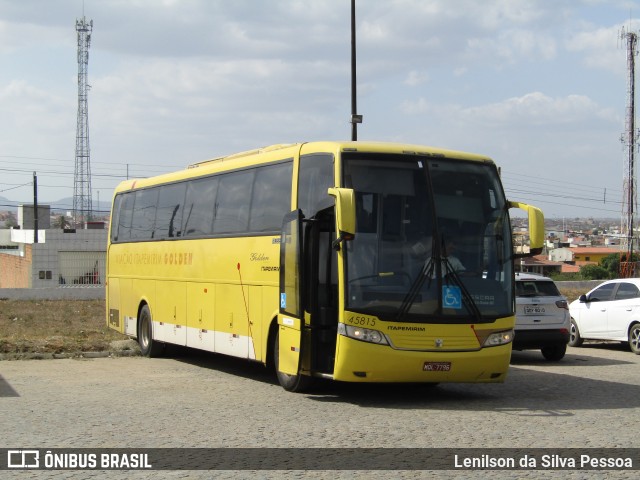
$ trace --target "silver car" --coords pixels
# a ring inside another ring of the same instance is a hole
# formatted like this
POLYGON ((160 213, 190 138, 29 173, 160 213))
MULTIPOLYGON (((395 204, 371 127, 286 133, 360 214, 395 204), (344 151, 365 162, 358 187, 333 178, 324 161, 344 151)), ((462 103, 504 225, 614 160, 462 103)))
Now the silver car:
POLYGON ((540 349, 544 358, 550 361, 560 361, 564 356, 569 338, 570 320, 567 300, 559 291, 552 279, 543 276, 527 273, 516 273, 516 318, 515 335, 513 345, 513 350, 540 349))
POLYGON ((640 279, 635 278, 631 279, 619 279, 607 281, 587 293, 582 295, 570 305, 571 323, 571 330, 569 346, 579 347, 585 339, 594 340, 607 340, 627 342, 632 352, 640 355, 640 279))

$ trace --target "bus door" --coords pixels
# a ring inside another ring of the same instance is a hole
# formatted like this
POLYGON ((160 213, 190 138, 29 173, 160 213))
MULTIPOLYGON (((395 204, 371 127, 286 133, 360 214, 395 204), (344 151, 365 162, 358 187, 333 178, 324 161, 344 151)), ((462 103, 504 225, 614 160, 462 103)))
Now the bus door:
POLYGON ((293 211, 285 217, 281 239, 280 272, 280 301, 278 351, 278 371, 288 375, 296 375, 303 373, 312 376, 332 375, 334 369, 338 321, 337 255, 333 243, 335 236, 335 218, 333 206, 318 212, 312 219, 303 219, 301 211, 293 211))
POLYGON ((277 369, 285 375, 297 376, 300 369, 302 331, 304 322, 301 287, 302 283, 302 238, 301 234, 302 218, 302 210, 296 210, 286 215, 283 224, 280 249, 280 309, 278 317, 278 348, 277 369))
POLYGON ((303 333, 303 347, 309 349, 305 353, 302 364, 304 370, 307 366, 315 376, 333 375, 337 337, 338 315, 337 253, 332 244, 335 237, 335 217, 333 205, 318 212, 313 218, 304 220, 304 230, 303 263, 304 267, 303 298, 304 309, 309 321, 304 325, 308 328, 303 333))

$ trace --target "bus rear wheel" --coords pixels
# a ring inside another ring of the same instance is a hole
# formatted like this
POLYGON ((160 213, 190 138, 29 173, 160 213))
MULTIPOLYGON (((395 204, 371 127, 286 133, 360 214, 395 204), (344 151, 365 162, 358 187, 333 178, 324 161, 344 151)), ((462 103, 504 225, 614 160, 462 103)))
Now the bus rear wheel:
POLYGON ((144 305, 140 311, 138 323, 138 340, 141 350, 142 355, 150 358, 159 356, 161 353, 163 348, 163 344, 153 340, 153 323, 150 311, 148 305, 144 305))
POLYGON ((281 372, 279 368, 279 331, 274 337, 274 343, 272 351, 274 356, 273 360, 278 381, 285 390, 292 392, 303 392, 309 389, 313 382, 313 378, 299 374, 297 375, 291 375, 281 372))

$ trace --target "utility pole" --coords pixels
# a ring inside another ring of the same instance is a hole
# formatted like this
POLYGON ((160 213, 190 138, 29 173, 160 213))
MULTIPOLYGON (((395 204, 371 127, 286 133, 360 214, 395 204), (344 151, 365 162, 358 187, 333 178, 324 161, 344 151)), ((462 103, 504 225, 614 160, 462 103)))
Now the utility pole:
POLYGON ((92 219, 92 199, 91 180, 89 134, 88 113, 88 91, 90 87, 87 81, 88 77, 88 63, 93 21, 87 22, 83 14, 82 19, 76 21, 77 40, 78 46, 77 54, 78 68, 78 103, 74 179, 73 212, 74 228, 92 219))

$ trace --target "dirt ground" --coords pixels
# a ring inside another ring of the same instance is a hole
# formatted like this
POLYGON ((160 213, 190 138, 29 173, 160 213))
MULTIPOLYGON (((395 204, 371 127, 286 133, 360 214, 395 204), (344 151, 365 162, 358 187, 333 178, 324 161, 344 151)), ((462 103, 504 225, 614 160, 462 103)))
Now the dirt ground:
MULTIPOLYGON (((130 350, 136 348, 134 341, 108 328, 105 319, 105 300, 97 300, 72 301, 66 300, 0 300, 0 355, 45 354, 81 354, 85 352, 104 352, 118 350, 130 350)), ((583 291, 561 291, 570 302, 578 297, 583 291)))
POLYGON ((105 321, 105 300, 70 301, 66 300, 0 300, 0 353, 54 353, 97 352, 108 351, 114 341, 126 340, 126 337, 108 328, 105 321))

